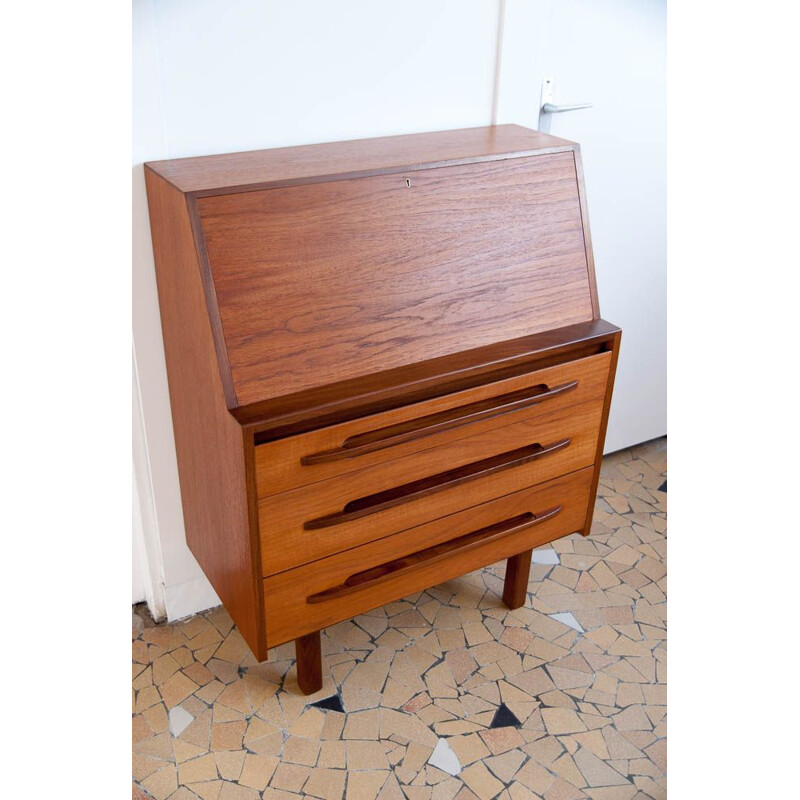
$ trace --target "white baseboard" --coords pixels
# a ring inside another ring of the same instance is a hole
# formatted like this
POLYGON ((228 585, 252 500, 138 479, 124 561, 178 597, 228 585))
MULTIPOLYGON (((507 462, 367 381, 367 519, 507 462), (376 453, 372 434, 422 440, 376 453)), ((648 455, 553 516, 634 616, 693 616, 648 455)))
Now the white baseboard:
POLYGON ((221 602, 208 580, 203 576, 198 577, 182 583, 165 587, 165 594, 167 618, 170 622, 181 619, 207 609, 221 605, 221 602))
POLYGON ((133 512, 132 529, 133 545, 140 557, 133 567, 139 571, 136 579, 141 585, 150 613, 155 620, 159 621, 165 617, 164 580, 164 571, 159 529, 155 509, 147 443, 143 418, 135 348, 132 353, 132 441, 133 471, 133 512))

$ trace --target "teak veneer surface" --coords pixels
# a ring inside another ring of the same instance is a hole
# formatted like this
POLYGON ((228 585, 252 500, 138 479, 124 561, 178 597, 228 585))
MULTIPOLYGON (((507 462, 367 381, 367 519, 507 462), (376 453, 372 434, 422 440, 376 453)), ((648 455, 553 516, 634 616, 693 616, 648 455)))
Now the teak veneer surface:
POLYGON ((321 686, 320 628, 503 558, 510 558, 503 598, 511 608, 523 603, 531 548, 573 532, 589 533, 620 342, 620 330, 600 318, 579 145, 512 125, 154 162, 144 165, 187 543, 258 660, 266 659, 267 649, 297 638, 298 680, 306 693, 321 686))
POLYGON ((528 488, 404 531, 267 578, 263 587, 267 605, 267 636, 272 647, 306 633, 320 629, 374 608, 581 529, 586 518, 592 469, 584 469, 532 488, 528 488), (446 560, 439 560, 397 577, 387 576, 384 580, 347 595, 323 602, 308 604, 307 597, 340 584, 351 575, 424 548, 451 540, 475 530, 529 512, 536 514, 560 505, 561 512, 539 525, 522 530, 446 560))
POLYGON ((263 574, 273 574, 424 522, 590 465, 594 459, 602 408, 602 397, 592 401, 448 443, 438 447, 259 500, 263 574), (547 447, 568 439, 568 445, 520 465, 499 470, 485 477, 477 477, 449 488, 329 527, 306 529, 305 524, 347 510, 348 504, 355 505, 362 499, 435 475, 535 444, 547 447))
POLYGON ((378 414, 363 416, 356 420, 259 445, 254 449, 258 497, 264 497, 424 451, 517 422, 544 416, 557 410, 605 396, 611 353, 603 353, 459 392, 378 414), (343 454, 347 452, 346 444, 360 441, 364 437, 374 445, 378 434, 403 425, 423 424, 434 415, 466 408, 482 401, 491 401, 530 387, 559 387, 573 384, 573 388, 526 407, 475 421, 468 417, 461 423, 441 431, 405 440, 398 436, 398 443, 377 450, 360 453, 358 447, 351 448, 352 456, 328 462, 305 464, 304 459, 340 449, 343 454))
POLYGON ((593 314, 574 154, 566 152, 419 171, 410 178, 393 174, 199 199, 199 210, 236 397, 242 405, 444 355, 591 319, 593 314))
POLYGON ((620 329, 603 319, 594 320, 456 353, 443 357, 366 375, 234 409, 230 411, 242 424, 252 428, 258 443, 266 442, 373 414, 490 383, 598 353, 611 352, 620 329))
POLYGON ((267 654, 263 622, 258 539, 250 519, 253 498, 248 498, 248 458, 252 461, 252 437, 248 445, 241 427, 227 411, 185 199, 181 193, 154 173, 146 173, 157 281, 187 543, 254 653, 262 659, 267 654))
POLYGON ((250 187, 283 186, 312 181, 344 179, 360 175, 421 169, 443 165, 495 160, 549 150, 573 149, 575 143, 515 125, 495 126, 374 138, 150 162, 149 166, 182 192, 202 194, 241 190, 250 187))

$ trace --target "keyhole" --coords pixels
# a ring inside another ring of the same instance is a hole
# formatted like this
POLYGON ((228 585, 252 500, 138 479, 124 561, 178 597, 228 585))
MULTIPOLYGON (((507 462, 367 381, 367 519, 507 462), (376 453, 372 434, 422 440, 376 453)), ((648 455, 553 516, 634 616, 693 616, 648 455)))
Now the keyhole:
POLYGON ((406 186, 410 188, 411 184, 411 182, 409 178, 405 178, 406 186))

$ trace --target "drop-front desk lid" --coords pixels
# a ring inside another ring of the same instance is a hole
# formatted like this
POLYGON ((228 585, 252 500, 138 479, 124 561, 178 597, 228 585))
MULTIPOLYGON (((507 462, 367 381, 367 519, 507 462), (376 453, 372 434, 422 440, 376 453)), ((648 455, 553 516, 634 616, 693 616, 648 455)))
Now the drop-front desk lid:
POLYGON ((243 420, 252 410, 330 391, 329 386, 379 386, 381 376, 402 381, 415 374, 485 362, 530 337, 570 326, 597 326, 598 315, 578 145, 517 126, 501 126, 155 162, 146 166, 186 195, 229 409, 243 420))

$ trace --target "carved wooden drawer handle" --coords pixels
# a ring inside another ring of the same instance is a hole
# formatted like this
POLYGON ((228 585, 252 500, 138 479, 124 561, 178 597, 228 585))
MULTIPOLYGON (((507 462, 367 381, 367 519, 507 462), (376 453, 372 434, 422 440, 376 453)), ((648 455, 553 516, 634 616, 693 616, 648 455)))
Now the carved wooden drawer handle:
POLYGON ((446 430, 520 410, 539 403, 574 389, 578 386, 578 381, 574 380, 551 388, 546 384, 540 384, 511 393, 498 396, 379 429, 351 436, 340 447, 303 456, 300 460, 302 465, 308 466, 353 458, 410 441, 440 433, 446 430))
POLYGON ((491 457, 409 483, 348 502, 341 511, 306 521, 303 526, 305 530, 313 530, 341 524, 397 506, 478 478, 486 477, 499 471, 519 466, 563 449, 570 445, 571 439, 567 438, 544 446, 538 443, 530 445, 491 457))
POLYGON ((349 576, 342 584, 306 597, 307 604, 316 604, 345 596, 354 592, 369 588, 384 581, 407 573, 449 557, 469 551, 487 542, 492 541, 533 526, 552 518, 561 512, 563 506, 559 505, 540 513, 527 512, 442 543, 349 576))

